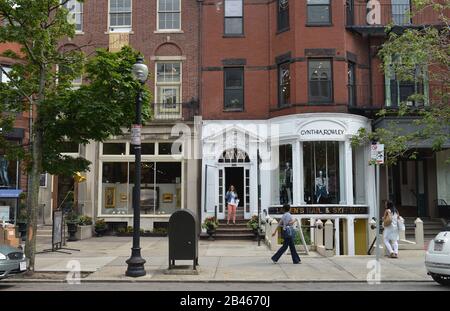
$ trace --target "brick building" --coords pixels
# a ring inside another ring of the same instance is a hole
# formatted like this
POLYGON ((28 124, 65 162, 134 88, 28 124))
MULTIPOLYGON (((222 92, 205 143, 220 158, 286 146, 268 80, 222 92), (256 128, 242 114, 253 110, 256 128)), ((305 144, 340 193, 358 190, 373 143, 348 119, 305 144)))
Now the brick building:
MULTIPOLYGON (((196 1, 168 0, 149 1, 141 0, 94 0, 81 4, 75 1, 69 2, 68 7, 72 10, 77 31, 74 39, 61 43, 61 48, 81 48, 86 54, 90 54, 97 48, 107 48, 111 51, 116 51, 125 45, 129 45, 143 54, 150 73, 147 83, 153 95, 152 109, 153 115, 152 120, 142 130, 142 200, 141 204, 142 216, 142 228, 146 230, 164 226, 172 212, 183 207, 197 211, 199 190, 197 185, 199 178, 199 160, 188 155, 195 150, 191 147, 194 137, 194 118, 198 113, 199 106, 198 65, 198 17, 199 7, 196 1)), ((93 162, 85 182, 76 184, 72 178, 50 176, 47 188, 41 188, 41 203, 49 207, 48 212, 64 204, 64 199, 68 191, 75 190, 78 207, 83 214, 98 218, 102 218, 114 228, 132 225, 132 197, 134 166, 134 156, 129 133, 125 132, 122 137, 115 137, 103 143, 94 143, 84 146, 74 146, 66 153, 75 156, 82 156, 93 162)), ((82 84, 82 76, 77 82, 82 84)))
MULTIPOLYGON (((373 217, 376 205, 374 168, 368 165, 370 146, 352 147, 350 139, 361 128, 371 131, 374 112, 385 107, 395 107, 409 96, 417 84, 408 86, 392 77, 385 77, 380 68, 380 61, 376 55, 381 44, 386 39, 385 26, 392 21, 397 31, 412 26, 436 23, 437 16, 427 12, 410 20, 406 20, 411 7, 408 0, 380 1, 379 20, 368 23, 366 1, 290 0, 269 1, 265 0, 206 0, 202 2, 201 63, 202 148, 203 152, 202 179, 202 218, 217 214, 222 220, 226 217, 225 194, 230 185, 234 185, 240 198, 238 212, 246 220, 261 209, 264 213, 274 213, 281 204, 289 203, 297 208, 304 222, 330 219, 334 224, 336 254, 366 254, 368 245, 367 228, 369 219, 373 217)), ((431 181, 445 164, 435 155, 416 164, 414 181, 427 174, 430 182, 427 201, 432 202, 436 197, 431 181), (426 174, 422 168, 426 161, 429 169, 426 174)), ((382 199, 387 198, 387 176, 382 175, 382 199)), ((414 204, 401 206, 415 215, 414 204)), ((389 186, 399 181, 389 179, 389 186)), ((429 151, 430 146, 422 146, 429 151)), ((386 171, 399 169, 395 167, 386 171)))
MULTIPOLYGON (((18 195, 22 192, 26 192, 27 188, 27 175, 23 169, 23 164, 19 161, 9 160, 4 157, 4 151, 0 149, 0 198, 1 214, 0 219, 9 220, 15 220, 18 195)), ((2 111, 1 114, 8 114, 12 113, 16 114, 13 130, 4 134, 0 128, 0 135, 4 135, 6 139, 17 144, 23 145, 27 145, 29 141, 30 124, 29 120, 30 112, 28 111, 21 113, 2 111)), ((15 60, 4 56, 0 56, 0 83, 8 83, 9 79, 8 74, 15 62, 15 60)), ((3 43, 0 46, 0 55, 9 50, 19 53, 21 48, 15 44, 3 43)))

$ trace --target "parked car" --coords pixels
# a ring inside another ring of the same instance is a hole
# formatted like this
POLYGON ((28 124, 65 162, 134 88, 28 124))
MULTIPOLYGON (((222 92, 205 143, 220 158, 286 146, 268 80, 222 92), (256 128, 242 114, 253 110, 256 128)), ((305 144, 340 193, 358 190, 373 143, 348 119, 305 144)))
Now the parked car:
POLYGON ((446 286, 450 286, 450 223, 448 223, 446 227, 432 240, 430 242, 426 253, 425 264, 428 274, 437 282, 442 285, 446 286))
POLYGON ((17 248, 12 247, 7 245, 0 245, 0 280, 6 278, 11 275, 25 272, 27 268, 27 263, 26 258, 22 250, 17 248))

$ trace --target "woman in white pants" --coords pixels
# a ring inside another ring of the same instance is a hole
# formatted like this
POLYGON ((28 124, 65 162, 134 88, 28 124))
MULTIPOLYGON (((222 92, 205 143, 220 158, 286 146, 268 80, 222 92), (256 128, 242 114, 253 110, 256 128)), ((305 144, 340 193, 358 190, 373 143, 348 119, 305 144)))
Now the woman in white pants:
POLYGON ((389 253, 389 257, 394 258, 398 258, 398 248, 399 232, 398 225, 399 215, 398 211, 394 206, 394 204, 390 201, 386 201, 385 208, 385 212, 383 218, 383 220, 390 214, 392 221, 390 225, 385 226, 383 221, 384 231, 384 242, 386 249, 389 253))

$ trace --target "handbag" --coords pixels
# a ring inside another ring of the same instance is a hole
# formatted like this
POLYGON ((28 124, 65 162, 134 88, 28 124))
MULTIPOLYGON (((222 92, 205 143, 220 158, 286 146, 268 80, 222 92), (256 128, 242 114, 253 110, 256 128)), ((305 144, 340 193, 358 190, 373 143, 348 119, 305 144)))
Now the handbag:
POLYGON ((405 225, 404 220, 403 218, 399 216, 398 218, 397 227, 398 225, 398 230, 401 231, 405 231, 405 225))
POLYGON ((295 231, 293 227, 291 226, 286 226, 284 229, 284 237, 287 238, 293 238, 295 234, 295 231))

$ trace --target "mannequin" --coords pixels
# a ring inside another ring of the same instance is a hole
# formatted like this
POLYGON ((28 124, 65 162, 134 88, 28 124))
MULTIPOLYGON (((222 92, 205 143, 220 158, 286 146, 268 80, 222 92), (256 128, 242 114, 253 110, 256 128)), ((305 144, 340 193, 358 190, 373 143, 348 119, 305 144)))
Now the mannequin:
POLYGON ((4 156, 0 156, 0 180, 3 186, 9 186, 8 169, 8 165, 9 165, 8 161, 4 156))
POLYGON ((292 170, 290 167, 290 163, 288 162, 286 163, 285 174, 285 182, 284 182, 287 193, 288 203, 291 204, 292 204, 292 200, 293 182, 293 175, 292 170))
POLYGON ((316 200, 317 205, 322 197, 323 199, 329 195, 328 184, 328 178, 323 176, 323 172, 321 171, 319 171, 319 177, 315 178, 315 182, 316 200))

